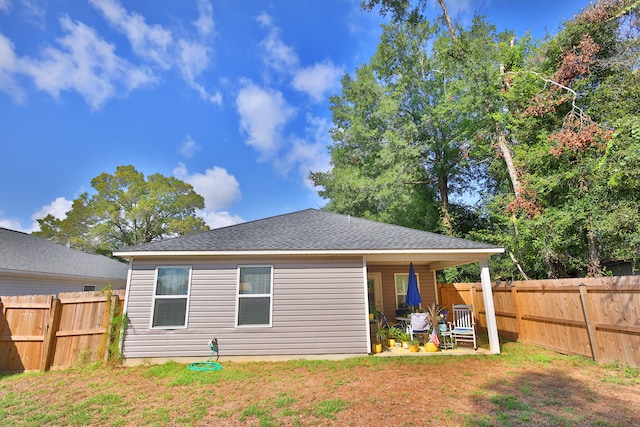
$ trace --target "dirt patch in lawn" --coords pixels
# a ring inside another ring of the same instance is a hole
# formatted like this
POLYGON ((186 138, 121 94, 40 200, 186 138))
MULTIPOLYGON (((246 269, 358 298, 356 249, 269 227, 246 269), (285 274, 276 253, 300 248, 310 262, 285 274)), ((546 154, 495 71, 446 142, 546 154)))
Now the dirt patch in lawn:
POLYGON ((0 377, 0 424, 25 425, 158 425, 355 426, 493 425, 528 426, 532 425, 631 426, 640 425, 640 374, 637 369, 596 365, 582 358, 563 356, 537 348, 514 343, 505 345, 501 356, 491 356, 359 358, 340 361, 305 361, 246 363, 223 363, 223 370, 212 372, 192 372, 184 365, 173 363, 156 366, 75 369, 66 371, 0 377))

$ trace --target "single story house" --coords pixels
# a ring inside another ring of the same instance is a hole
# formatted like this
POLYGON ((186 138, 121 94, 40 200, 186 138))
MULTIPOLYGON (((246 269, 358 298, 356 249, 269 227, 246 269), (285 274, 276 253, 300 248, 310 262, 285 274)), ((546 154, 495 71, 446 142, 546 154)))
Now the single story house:
POLYGON ((69 292, 99 290, 108 285, 113 289, 124 289, 126 285, 128 265, 119 261, 100 255, 84 253, 36 236, 0 227, 0 296, 54 294, 69 292))
POLYGON ((202 359, 211 354, 207 343, 214 337, 218 339, 220 356, 232 358, 270 360, 281 358, 337 358, 371 353, 369 305, 374 305, 393 316, 404 298, 410 262, 414 264, 424 305, 436 300, 436 270, 452 266, 476 262, 480 263, 491 352, 500 353, 487 262, 490 255, 503 252, 502 248, 491 245, 314 209, 309 209, 185 236, 120 249, 114 254, 130 259, 131 268, 126 290, 125 306, 129 327, 124 339, 123 352, 126 364, 169 359, 184 362, 202 359))

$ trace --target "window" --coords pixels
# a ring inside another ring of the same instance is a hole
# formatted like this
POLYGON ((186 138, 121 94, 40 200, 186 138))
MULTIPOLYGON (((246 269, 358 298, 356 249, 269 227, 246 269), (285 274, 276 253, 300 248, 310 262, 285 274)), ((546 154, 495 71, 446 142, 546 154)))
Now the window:
POLYGON ((178 266, 174 267, 158 267, 156 273, 156 281, 153 304, 153 309, 152 328, 183 328, 187 326, 187 317, 189 301, 189 296, 191 272, 191 267, 185 266, 178 266))
POLYGON ((241 266, 238 270, 237 321, 237 326, 271 326, 272 294, 273 266, 241 266))
POLYGON ((83 284, 83 291, 85 292, 92 291, 96 291, 96 286, 94 285, 89 285, 85 284, 84 286, 83 284))
MULTIPOLYGON (((396 297, 396 308, 400 308, 402 306, 406 305, 405 301, 407 292, 408 282, 408 273, 403 274, 397 273, 395 275, 396 297)), ((416 272, 416 280, 419 286, 419 278, 416 272)))

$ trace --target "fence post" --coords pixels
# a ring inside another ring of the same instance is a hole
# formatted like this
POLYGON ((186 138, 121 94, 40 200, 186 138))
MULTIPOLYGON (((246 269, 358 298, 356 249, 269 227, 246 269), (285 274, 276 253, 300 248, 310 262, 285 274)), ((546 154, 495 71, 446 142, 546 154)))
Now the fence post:
POLYGON ((589 340, 594 361, 599 364, 599 358, 597 348, 597 340, 595 327, 592 322, 589 308, 588 293, 586 288, 586 284, 582 283, 578 286, 579 289, 582 308, 587 328, 588 336, 589 340))
POLYGON ((515 313, 518 331, 518 342, 522 342, 522 343, 526 342, 526 338, 524 332, 525 331, 522 319, 522 314, 518 296, 518 290, 516 286, 512 284, 511 289, 512 298, 514 305, 515 309, 515 313))
POLYGON ((46 371, 50 369, 52 363, 56 340, 56 333, 59 327, 60 321, 61 304, 59 299, 55 297, 52 298, 48 322, 46 326, 45 336, 43 344, 43 355, 41 365, 41 371, 46 371))
POLYGON ((108 318, 107 318, 104 326, 105 330, 104 337, 104 349, 103 360, 105 363, 109 361, 110 353, 110 347, 112 339, 112 324, 116 310, 116 308, 119 304, 119 299, 118 295, 111 294, 110 299, 106 300, 111 303, 108 309, 108 318))
POLYGON ((475 284, 473 284, 470 289, 471 304, 473 308, 474 313, 474 317, 477 323, 479 321, 478 316, 479 312, 479 308, 477 303, 477 299, 476 290, 475 284))

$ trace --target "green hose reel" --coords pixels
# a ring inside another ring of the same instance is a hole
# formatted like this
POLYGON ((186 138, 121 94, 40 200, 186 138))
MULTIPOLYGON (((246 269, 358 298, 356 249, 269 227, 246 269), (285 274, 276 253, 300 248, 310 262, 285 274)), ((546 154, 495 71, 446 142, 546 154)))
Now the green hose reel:
POLYGON ((208 344, 212 352, 210 358, 205 362, 195 362, 188 365, 188 370, 204 372, 209 371, 217 371, 222 369, 222 365, 217 361, 219 358, 219 350, 217 338, 213 338, 208 344), (216 358, 216 362, 212 360, 215 354, 216 358))

